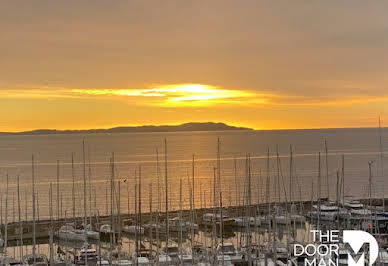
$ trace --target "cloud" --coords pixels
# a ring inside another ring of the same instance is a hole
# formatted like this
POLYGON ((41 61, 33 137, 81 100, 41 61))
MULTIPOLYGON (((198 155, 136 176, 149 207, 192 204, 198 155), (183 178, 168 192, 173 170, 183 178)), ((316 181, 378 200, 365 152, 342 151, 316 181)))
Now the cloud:
POLYGON ((210 106, 218 104, 244 104, 253 100, 263 103, 266 103, 266 98, 259 99, 260 94, 243 90, 229 89, 224 89, 213 85, 195 84, 171 84, 169 85, 164 85, 143 89, 73 89, 72 92, 78 94, 97 96, 114 97, 121 97, 134 98, 138 100, 142 97, 147 98, 140 102, 140 104, 161 106, 162 107, 181 107, 204 106, 210 106))
POLYGON ((133 105, 154 107, 199 107, 222 106, 237 106, 255 108, 261 108, 281 106, 309 106, 313 107, 320 106, 340 106, 366 104, 377 102, 388 102, 388 94, 380 90, 374 90, 375 94, 367 90, 363 90, 337 91, 334 93, 324 93, 328 89, 319 88, 319 93, 313 90, 304 94, 299 93, 295 94, 283 92, 270 93, 270 90, 265 91, 234 89, 228 89, 212 85, 187 83, 179 84, 155 85, 148 88, 137 89, 113 88, 72 88, 31 85, 10 89, 0 89, 0 98, 14 98, 33 99, 42 98, 46 99, 55 98, 109 100, 125 102, 133 105))

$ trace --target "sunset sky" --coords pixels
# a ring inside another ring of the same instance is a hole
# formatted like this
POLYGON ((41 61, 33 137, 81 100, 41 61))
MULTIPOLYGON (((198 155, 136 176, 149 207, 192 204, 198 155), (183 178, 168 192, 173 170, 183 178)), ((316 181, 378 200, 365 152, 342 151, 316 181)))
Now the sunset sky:
POLYGON ((375 127, 380 114, 384 126, 388 126, 388 1, 345 0, 341 1, 208 0, 204 1, 178 0, 98 1, 6 0, 0 2, 0 104, 1 108, 0 131, 18 131, 42 128, 71 129, 106 128, 117 126, 155 124, 177 124, 194 121, 211 121, 263 129, 348 127, 375 127))

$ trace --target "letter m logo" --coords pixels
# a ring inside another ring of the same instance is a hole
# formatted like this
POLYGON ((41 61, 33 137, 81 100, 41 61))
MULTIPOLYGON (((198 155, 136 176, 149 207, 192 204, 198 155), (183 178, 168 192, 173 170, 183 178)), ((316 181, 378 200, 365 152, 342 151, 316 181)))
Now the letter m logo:
MULTIPOLYGON (((378 254, 378 245, 376 239, 372 235, 367 232, 358 230, 343 230, 343 242, 348 243, 353 251, 357 254, 360 250, 363 244, 365 243, 369 244, 369 265, 372 265, 376 261, 378 254)), ((355 261, 350 253, 348 253, 348 266, 365 266, 365 253, 362 253, 361 257, 359 258, 357 262, 355 261)))

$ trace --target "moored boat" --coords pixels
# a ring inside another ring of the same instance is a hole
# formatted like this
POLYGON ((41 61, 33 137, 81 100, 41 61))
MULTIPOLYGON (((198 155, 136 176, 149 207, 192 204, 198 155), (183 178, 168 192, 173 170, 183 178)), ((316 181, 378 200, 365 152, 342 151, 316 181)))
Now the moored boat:
POLYGON ((222 220, 223 226, 234 226, 235 224, 235 220, 232 218, 227 217, 229 216, 223 215, 222 218, 220 214, 206 213, 203 216, 203 224, 207 226, 211 226, 215 224, 218 226, 221 224, 221 220, 222 220))

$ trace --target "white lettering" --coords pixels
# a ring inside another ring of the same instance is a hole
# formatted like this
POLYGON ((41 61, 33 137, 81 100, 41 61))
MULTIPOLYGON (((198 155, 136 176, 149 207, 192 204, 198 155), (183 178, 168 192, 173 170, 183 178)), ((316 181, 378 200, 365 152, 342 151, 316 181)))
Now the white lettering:
POLYGON ((311 261, 309 261, 306 257, 305 259, 305 266, 309 265, 312 266, 316 266, 316 258, 315 258, 311 261))
POLYGON ((304 252, 304 246, 300 244, 294 244, 294 256, 299 256, 303 254, 304 252))

